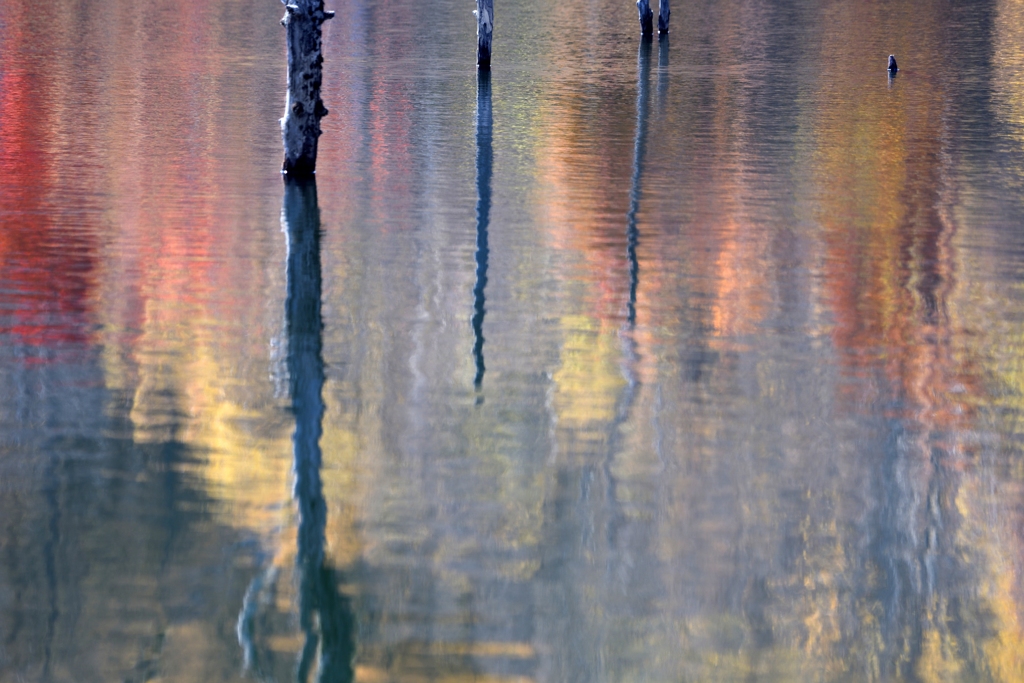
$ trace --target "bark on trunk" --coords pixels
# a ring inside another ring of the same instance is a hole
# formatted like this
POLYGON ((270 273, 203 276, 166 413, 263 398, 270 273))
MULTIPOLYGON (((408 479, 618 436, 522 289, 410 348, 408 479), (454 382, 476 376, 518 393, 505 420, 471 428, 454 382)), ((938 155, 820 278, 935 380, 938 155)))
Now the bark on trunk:
POLYGON ((491 62, 491 55, 493 24, 493 0, 477 0, 477 8, 475 12, 478 21, 477 34, 478 38, 477 61, 478 68, 488 69, 491 62))
POLYGON ((658 30, 660 34, 667 34, 669 30, 670 8, 670 0, 660 0, 659 5, 658 30))
POLYGON ((637 5, 642 36, 649 36, 653 35, 653 12, 650 7, 649 0, 637 0, 637 5))
POLYGON ((281 22, 286 28, 288 71, 288 88, 284 116, 281 120, 284 151, 283 173, 293 177, 310 177, 315 171, 318 141, 321 132, 320 121, 328 112, 320 97, 323 57, 322 53, 321 28, 323 22, 334 16, 334 12, 324 11, 324 0, 287 0, 285 15, 281 22))

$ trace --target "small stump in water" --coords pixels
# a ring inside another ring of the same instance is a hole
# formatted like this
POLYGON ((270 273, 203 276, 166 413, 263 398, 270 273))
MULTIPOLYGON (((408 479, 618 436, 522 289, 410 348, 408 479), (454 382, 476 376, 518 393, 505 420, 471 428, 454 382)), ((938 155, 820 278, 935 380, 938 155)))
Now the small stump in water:
POLYGON ((653 35, 653 13, 648 0, 637 0, 636 5, 637 5, 642 36, 647 37, 653 35))
POLYGON ((477 0, 477 8, 474 12, 477 18, 477 35, 478 39, 477 64, 479 69, 490 69, 493 27, 493 0, 477 0))
POLYGON ((286 29, 288 72, 288 87, 284 117, 281 121, 284 152, 283 173, 296 178, 311 177, 315 171, 318 141, 321 134, 320 119, 329 113, 320 97, 323 58, 321 25, 335 14, 324 10, 324 0, 289 0, 285 3, 286 13, 281 23, 286 29))

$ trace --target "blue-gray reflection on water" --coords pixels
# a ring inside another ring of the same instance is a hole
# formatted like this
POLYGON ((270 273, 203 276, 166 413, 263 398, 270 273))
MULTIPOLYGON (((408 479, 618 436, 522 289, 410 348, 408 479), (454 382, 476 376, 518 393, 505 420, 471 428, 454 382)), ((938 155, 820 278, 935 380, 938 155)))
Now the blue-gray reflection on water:
POLYGON ((278 3, 204 5, 153 0, 124 5, 12 1, 0 6, 0 423, 0 680, 476 679, 491 680, 1014 681, 1024 679, 1020 417, 1024 408, 1024 236, 1024 13, 1016 2, 785 3, 738 0, 677 6, 671 42, 639 43, 633 4, 619 0, 501 6, 490 77, 476 74, 473 9, 459 0, 336 3, 337 18, 326 26, 325 119, 316 189, 281 189, 278 123, 285 79, 278 3), (884 70, 890 52, 902 65, 895 79, 884 70))
POLYGON ((490 69, 485 69, 478 72, 476 125, 477 125, 477 201, 476 272, 476 280, 473 291, 474 297, 474 309, 472 322, 475 338, 473 352, 476 365, 474 384, 477 388, 481 388, 485 371, 483 326, 486 310, 487 265, 489 256, 488 237, 491 197, 491 181, 493 162, 492 139, 493 117, 491 101, 490 69))

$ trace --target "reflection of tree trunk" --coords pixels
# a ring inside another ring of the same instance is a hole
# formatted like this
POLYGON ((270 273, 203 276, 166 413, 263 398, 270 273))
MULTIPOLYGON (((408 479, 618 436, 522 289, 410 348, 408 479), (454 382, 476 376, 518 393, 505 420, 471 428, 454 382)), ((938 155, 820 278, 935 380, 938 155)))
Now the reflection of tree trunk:
POLYGON ((670 40, 667 32, 659 36, 659 51, 657 97, 658 107, 658 116, 662 115, 665 111, 669 79, 668 77, 670 40))
POLYGON ((322 420, 324 412, 322 393, 325 378, 322 354, 320 220, 315 180, 304 181, 286 181, 284 212, 288 241, 286 320, 288 340, 288 365, 292 403, 296 425, 293 439, 295 484, 293 494, 298 506, 297 563, 299 574, 300 624, 305 636, 305 644, 300 657, 297 675, 299 681, 306 681, 319 649, 316 681, 352 681, 352 657, 354 650, 354 615, 347 599, 338 592, 334 573, 323 559, 327 510, 320 477, 322 420))
POLYGON ((46 580, 49 596, 46 636, 43 651, 44 658, 42 675, 44 680, 49 679, 53 655, 53 648, 56 636, 56 626, 60 611, 58 603, 58 569, 57 557, 60 546, 61 512, 60 496, 61 486, 58 462, 55 458, 47 469, 47 481, 46 498, 50 513, 48 534, 43 546, 46 580))
POLYGON ((624 635, 632 636, 646 627, 641 616, 644 599, 636 596, 657 594, 661 578, 657 571, 655 523, 643 514, 651 509, 630 494, 646 484, 629 473, 632 455, 628 428, 641 387, 638 369, 639 355, 634 336, 639 269, 637 250, 639 235, 637 226, 650 106, 650 67, 652 40, 642 39, 638 54, 637 91, 633 167, 627 223, 627 260, 629 275, 628 322, 622 331, 622 371, 626 381, 615 402, 614 417, 604 424, 601 459, 559 472, 550 523, 558 540, 543 545, 563 550, 577 545, 582 551, 574 561, 562 561, 563 567, 551 562, 560 583, 569 632, 564 636, 574 655, 570 670, 559 672, 563 678, 605 679, 613 666, 603 656, 624 635), (587 613, 595 601, 601 603, 602 619, 593 621, 587 613), (579 586, 588 586, 599 591, 595 596, 579 586))
MULTIPOLYGON (((327 509, 320 478, 322 421, 325 409, 322 395, 325 379, 322 352, 320 221, 315 180, 286 179, 282 221, 288 243, 286 318, 288 346, 287 363, 295 425, 293 440, 294 496, 298 510, 297 555, 299 621, 304 640, 296 671, 296 680, 305 683, 313 672, 317 681, 353 681, 353 658, 355 647, 355 617, 349 600, 338 591, 339 577, 325 560, 324 552, 327 509)), ((260 602, 276 580, 276 569, 272 569, 254 579, 247 592, 237 626, 247 668, 253 668, 258 676, 264 675, 257 650, 255 629, 260 602)))
POLYGON ((334 12, 324 11, 324 0, 286 0, 286 13, 281 23, 286 27, 288 73, 288 85, 285 113, 281 121, 284 150, 283 173, 297 177, 308 177, 315 171, 318 141, 320 134, 320 119, 328 113, 320 97, 323 57, 322 52, 321 29, 323 22, 333 16, 334 12))
POLYGON ((628 322, 629 332, 624 335, 623 367, 626 383, 616 405, 615 418, 609 425, 607 438, 608 450, 603 465, 603 473, 607 487, 606 496, 609 508, 607 537, 609 548, 619 557, 620 545, 624 547, 627 543, 619 540, 619 532, 628 522, 619 499, 617 479, 613 471, 613 463, 622 446, 622 428, 628 421, 636 397, 639 380, 637 376, 638 355, 637 346, 632 334, 636 321, 636 302, 639 274, 637 251, 639 236, 637 221, 640 199, 643 162, 645 155, 648 124, 651 39, 643 39, 638 49, 638 75, 633 166, 630 194, 630 206, 627 216, 627 255, 629 274, 628 322))
POLYGON ((477 0, 477 7, 476 14, 478 22, 477 30, 478 42, 477 63, 479 68, 484 69, 489 69, 491 59, 493 24, 493 0, 477 0))
POLYGON ((318 610, 320 575, 324 568, 323 552, 326 522, 326 508, 320 476, 321 454, 319 442, 322 432, 324 371, 322 358, 321 271, 319 242, 320 224, 315 181, 286 183, 284 208, 288 243, 286 318, 287 324, 290 391, 295 419, 293 441, 294 495, 298 508, 297 560, 300 580, 299 602, 301 627, 306 638, 300 659, 298 681, 306 681, 320 641, 314 616, 318 610))
POLYGON ((629 270, 629 282, 628 322, 632 326, 636 324, 636 301, 639 273, 639 265, 636 251, 639 239, 639 232, 637 224, 641 191, 642 167, 646 149, 649 102, 649 85, 651 50, 651 41, 646 39, 641 41, 638 51, 638 87, 636 109, 636 125, 634 143, 633 167, 630 192, 630 204, 627 216, 627 255, 629 270))
POLYGON ((476 135, 477 149, 477 187, 478 197, 476 213, 477 221, 476 281, 474 289, 474 311, 472 322, 475 340, 474 347, 474 357, 476 365, 475 386, 479 389, 482 384, 485 368, 483 352, 484 339, 483 332, 483 324, 485 313, 485 293, 489 255, 488 238, 489 215, 491 200, 492 150, 492 128, 491 87, 489 71, 479 71, 478 76, 478 91, 476 119, 477 129, 476 135))
POLYGON ((299 505, 298 553, 301 560, 318 564, 322 562, 326 516, 320 478, 321 453, 319 444, 324 407, 322 396, 324 377, 322 354, 321 273, 319 245, 320 227, 315 181, 301 182, 287 181, 285 195, 285 217, 288 241, 286 320, 288 339, 288 364, 291 397, 296 423, 293 441, 295 478, 294 495, 299 505))

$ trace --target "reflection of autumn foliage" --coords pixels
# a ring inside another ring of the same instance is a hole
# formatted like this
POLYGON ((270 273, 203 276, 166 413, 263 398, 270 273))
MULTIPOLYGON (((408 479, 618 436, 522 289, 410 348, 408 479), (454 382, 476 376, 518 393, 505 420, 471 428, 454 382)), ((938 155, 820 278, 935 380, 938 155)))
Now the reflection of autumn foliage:
MULTIPOLYGON (((833 390, 837 414, 883 422, 883 438, 877 453, 854 441, 839 445, 853 452, 833 456, 834 443, 808 454, 799 481, 809 489, 795 541, 804 551, 789 573, 773 577, 764 588, 797 598, 772 614, 779 666, 838 680, 849 675, 854 661, 877 667, 875 678, 959 679, 974 669, 1001 681, 1019 680, 1022 660, 1018 523, 991 520, 993 505, 1006 506, 985 493, 979 458, 979 406, 989 399, 990 381, 964 311, 974 304, 964 295, 964 256, 960 253, 956 159, 951 159, 949 101, 958 97, 951 84, 927 80, 943 61, 950 17, 926 3, 905 3, 895 10, 862 4, 836 5, 823 10, 822 73, 806 120, 810 144, 795 155, 811 162, 807 189, 813 212, 815 257, 794 266, 814 265, 812 303, 819 306, 841 374, 833 390), (883 60, 866 48, 877 26, 895 22, 914 26, 916 77, 901 74, 888 88, 883 60), (852 532, 840 509, 860 506, 872 519, 863 538, 852 532), (850 480, 821 477, 816 460, 835 462, 850 480), (976 602, 957 598, 966 585, 979 586, 976 602), (904 595, 896 613, 889 606, 894 594, 904 595), (863 493, 868 500, 853 500, 846 486, 863 493), (885 561, 899 568, 886 574, 885 561)), ((742 165, 751 156, 741 141, 752 139, 743 87, 725 76, 692 86, 705 111, 677 106, 652 119, 651 136, 662 126, 701 131, 708 156, 673 168, 683 196, 648 195, 641 204, 637 341, 639 357, 655 356, 670 342, 662 334, 697 330, 693 336, 719 351, 745 335, 759 334, 776 313, 790 255, 772 252, 773 229, 751 221, 744 200, 757 197, 759 176, 742 165), (673 225, 673 216, 686 216, 687 225, 673 225)), ((622 108, 609 119, 587 117, 596 106, 581 96, 544 111, 538 148, 538 219, 547 229, 548 245, 565 259, 582 316, 563 316, 562 368, 553 376, 559 392, 553 406, 567 431, 614 421, 616 398, 628 392, 615 370, 629 355, 613 341, 627 299, 625 214, 632 130, 608 129, 608 121, 630 120, 633 92, 620 93, 605 92, 600 106, 622 108)), ((747 49, 751 42, 723 30, 713 41, 725 51, 747 49)), ((624 471, 639 471, 639 454, 627 448, 613 460, 624 471)), ((689 624, 693 643, 715 622, 689 624)), ((650 163, 657 164, 684 151, 661 148, 650 163)), ((696 418, 685 436, 691 441, 704 425, 696 418)), ((788 518, 767 502, 765 516, 788 518)), ((640 384, 665 380, 654 371, 640 384)))
MULTIPOLYGON (((86 343, 90 340, 91 306, 90 297, 95 267, 95 243, 91 226, 83 225, 82 215, 88 213, 82 205, 80 213, 65 215, 57 212, 57 195, 66 189, 54 175, 51 156, 46 145, 52 123, 41 78, 19 65, 9 64, 0 69, 0 283, 5 311, 0 314, 0 334, 9 333, 28 346, 49 347, 86 343)), ((28 40, 16 15, 4 29, 5 37, 16 49, 28 40)), ((59 204, 66 207, 75 203, 61 196, 59 204)))
MULTIPOLYGON (((957 258, 953 244, 954 226, 942 207, 952 202, 943 169, 943 140, 948 134, 943 121, 946 93, 938 84, 920 85, 900 82, 898 78, 888 90, 877 89, 853 110, 840 110, 844 103, 823 88, 821 118, 829 123, 817 146, 822 166, 820 215, 826 248, 825 285, 835 324, 832 336, 850 376, 862 378, 872 368, 882 367, 892 394, 888 396, 854 396, 854 401, 900 399, 919 416, 938 427, 951 427, 961 419, 963 404, 948 400, 952 392, 981 390, 971 372, 953 358, 954 322, 949 319, 948 302, 956 284, 957 258)), ((830 64, 849 64, 848 71, 871 72, 871 61, 845 46, 850 53, 830 64)), ((841 26, 868 26, 874 17, 843 17, 841 26)), ((827 73, 823 81, 852 80, 849 74, 827 73)), ((941 37, 919 43, 924 50, 939 48, 941 37)), ((852 4, 845 9, 851 13, 879 11, 852 4)), ((940 23, 931 21, 923 27, 938 34, 940 23)), ((871 385, 860 383, 861 391, 871 385)))
MULTIPOLYGON (((277 164, 253 138, 279 142, 280 99, 265 103, 280 70, 263 58, 279 33, 280 6, 261 9, 240 3, 71 3, 62 0, 42 6, 19 1, 3 5, 2 53, 19 56, 0 65, 0 304, 0 338, 34 346, 90 348, 89 369, 98 375, 95 403, 78 400, 81 388, 53 391, 76 378, 76 366, 35 369, 26 404, 52 403, 61 420, 75 421, 75 446, 53 446, 53 433, 40 429, 38 462, 54 461, 53 471, 90 472, 53 489, 54 517, 29 532, 41 538, 52 527, 61 561, 12 589, 32 596, 53 591, 54 612, 39 617, 43 627, 19 626, 19 615, 5 610, 0 626, 6 646, 0 669, 40 660, 47 629, 63 643, 53 650, 52 679, 124 680, 138 660, 158 656, 139 651, 149 636, 159 641, 160 675, 172 680, 224 680, 218 666, 235 672, 233 638, 210 632, 237 617, 237 595, 218 594, 202 601, 223 613, 217 619, 168 620, 167 604, 190 592, 197 566, 222 568, 233 542, 282 526, 280 502, 288 498, 288 425, 267 381, 267 350, 284 318, 275 277, 282 278, 284 244, 279 231, 280 189, 277 164), (158 558, 150 550, 180 531, 189 541, 158 558), (188 515, 194 490, 202 513, 188 515), (63 610, 68 595, 75 608, 63 610)), ((36 495, 37 482, 28 477, 12 485, 7 518, 47 508, 51 496, 36 495)), ((41 541, 7 535, 9 565, 30 567, 41 541)))
MULTIPOLYGON (((648 151, 639 191, 635 327, 626 320, 631 291, 627 217, 637 121, 636 48, 591 41, 595 24, 605 36, 612 1, 548 7, 561 27, 583 17, 575 35, 525 36, 543 55, 536 74, 506 72, 496 93, 495 237, 489 341, 496 354, 485 402, 468 407, 468 321, 472 274, 472 100, 442 64, 425 79, 411 59, 434 4, 340 6, 332 46, 352 53, 331 67, 321 161, 325 232, 325 340, 333 354, 322 445, 331 561, 350 568, 367 614, 359 680, 409 678, 501 659, 539 680, 875 680, 1022 679, 1021 523, 1019 473, 994 497, 979 460, 991 380, 980 348, 1002 342, 993 332, 972 339, 962 218, 946 106, 959 94, 917 65, 941 62, 944 18, 926 3, 843 3, 780 11, 785 3, 725 2, 680 21, 674 33, 674 71, 663 78, 653 46, 648 151), (870 40, 879 26, 894 26, 919 38, 920 53, 890 86, 870 40), (522 630, 504 629, 525 613, 522 630)), ((245 85, 277 34, 280 9, 158 1, 173 27, 127 2, 115 2, 117 18, 97 41, 97 18, 65 13, 58 26, 69 41, 81 23, 97 64, 79 80, 59 56, 53 108, 43 108, 44 80, 12 64, 0 68, 0 282, 7 305, 1 329, 35 345, 98 344, 106 388, 121 398, 129 450, 156 458, 164 444, 183 443, 192 457, 173 471, 204 490, 203 511, 234 535, 258 535, 275 567, 290 567, 296 543, 287 510, 290 420, 266 375, 281 342, 284 248, 277 169, 279 101, 262 104, 284 73, 268 69, 257 88, 245 85), (88 177, 107 193, 87 225, 50 208, 76 206, 54 154, 94 160, 88 177), (94 102, 101 83, 113 93, 94 122, 73 126, 76 102, 94 102), (96 138, 89 147, 69 133, 86 131, 96 138)), ((214 660, 206 623, 176 627, 169 642, 191 662, 214 660)), ((15 9, 0 40, 25 42, 15 9)), ((285 615, 294 598, 283 580, 274 609, 285 615)), ((151 528, 120 513, 118 522, 142 536, 151 528)), ((105 600, 116 590, 99 578, 90 599, 105 600)), ((283 637, 273 647, 287 654, 300 645, 283 637)), ((1020 64, 1014 53, 997 55, 996 64, 1020 64)), ((1016 29, 1002 41, 1016 51, 1016 29)))
MULTIPOLYGON (((663 323, 657 316, 672 313, 665 306, 678 306, 678 300, 661 300, 682 285, 677 279, 688 276, 708 286, 705 324, 721 339, 752 333, 767 312, 768 299, 765 230, 751 225, 735 198, 750 195, 742 173, 715 165, 679 182, 691 196, 673 198, 675 206, 665 207, 664 187, 641 188, 639 240, 638 339, 653 342, 651 327, 663 323), (684 202, 694 218, 682 227, 673 216, 684 202), (678 264, 685 264, 691 272, 678 272, 678 264)), ((615 117, 588 118, 587 111, 594 104, 568 102, 562 107, 546 110, 538 163, 541 178, 538 219, 548 227, 550 246, 571 256, 571 260, 587 290, 585 297, 592 315, 610 321, 623 317, 629 284, 626 256, 626 215, 634 130, 603 130, 611 122, 631 121, 634 93, 627 92, 615 99, 629 110, 615 117)), ((659 133, 694 125, 683 114, 673 109, 652 115, 648 143, 652 150, 644 164, 665 163, 659 133)), ((712 137, 713 154, 728 158, 736 145, 734 125, 724 114, 717 122, 712 137)), ((721 98, 721 111, 731 105, 723 85, 717 85, 710 96, 721 98)))
MULTIPOLYGON (((1006 558, 1017 551, 1001 547, 1003 534, 978 518, 991 503, 983 493, 977 469, 976 405, 985 398, 984 371, 968 352, 967 320, 957 317, 962 262, 957 250, 957 220, 949 209, 957 200, 949 169, 947 103, 951 95, 943 83, 922 84, 898 77, 886 88, 871 89, 853 110, 844 110, 825 84, 820 94, 823 120, 829 122, 817 138, 816 153, 821 163, 820 212, 825 252, 824 295, 834 322, 831 335, 845 375, 841 387, 847 407, 887 405, 894 435, 893 454, 879 454, 878 493, 883 524, 878 533, 893 536, 875 562, 906 566, 906 579, 893 575, 882 579, 912 593, 906 602, 910 611, 899 620, 884 616, 866 600, 858 606, 863 634, 894 632, 898 642, 889 642, 893 676, 918 676, 922 680, 957 680, 973 667, 984 669, 996 680, 1019 680, 1021 660, 1019 647, 1020 617, 1019 582, 1006 558), (979 588, 977 604, 953 602, 937 586, 968 570, 979 588), (989 610, 995 615, 993 636, 957 631, 962 623, 978 623, 989 610)), ((944 21, 922 23, 916 59, 923 65, 940 63, 944 21)), ((838 43, 846 53, 829 65, 870 72, 872 65, 843 42, 838 43)), ((828 73, 824 83, 857 81, 851 73, 828 73)), ((842 17, 840 25, 868 26, 872 17, 842 17)), ((865 5, 845 5, 840 11, 853 13, 878 11, 865 5)))

